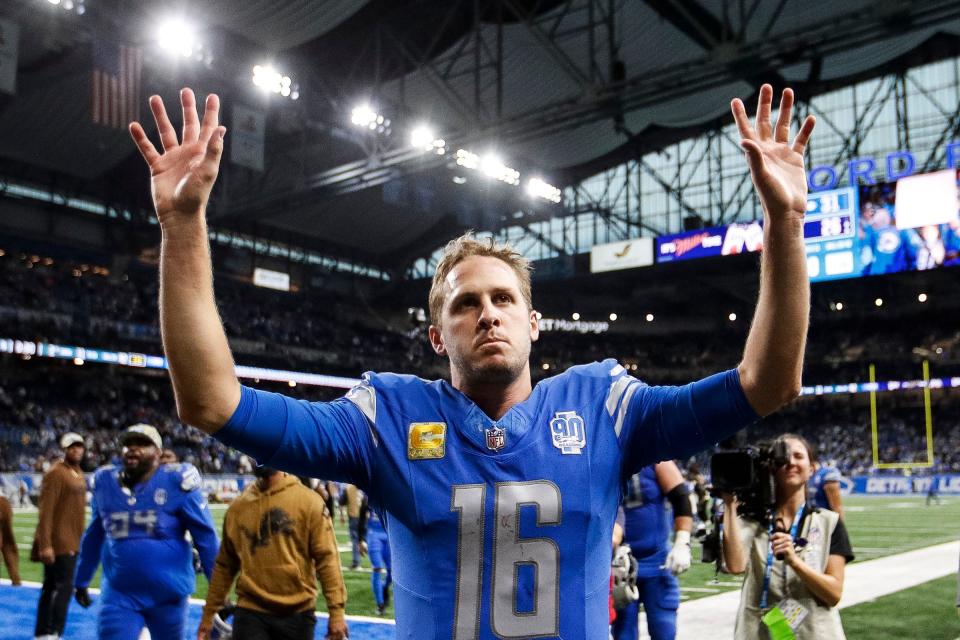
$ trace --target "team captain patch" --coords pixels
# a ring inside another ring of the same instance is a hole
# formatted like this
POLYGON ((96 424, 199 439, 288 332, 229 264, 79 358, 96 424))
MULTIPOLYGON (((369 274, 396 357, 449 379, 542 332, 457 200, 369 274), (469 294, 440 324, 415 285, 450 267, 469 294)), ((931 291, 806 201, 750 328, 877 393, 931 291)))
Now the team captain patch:
POLYGON ((419 422, 410 424, 408 435, 408 458, 412 460, 433 459, 443 458, 445 454, 445 438, 446 424, 441 422, 419 422))

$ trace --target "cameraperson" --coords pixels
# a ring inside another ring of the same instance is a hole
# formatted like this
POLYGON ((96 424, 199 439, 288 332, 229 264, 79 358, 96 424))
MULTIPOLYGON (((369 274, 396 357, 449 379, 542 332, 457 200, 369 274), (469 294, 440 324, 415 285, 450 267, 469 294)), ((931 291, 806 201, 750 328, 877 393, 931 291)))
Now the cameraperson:
POLYGON ((817 508, 807 500, 806 487, 813 470, 815 456, 809 443, 799 435, 783 434, 770 447, 776 459, 773 469, 774 500, 768 523, 737 516, 738 502, 730 493, 725 493, 724 533, 722 547, 725 564, 732 574, 746 573, 736 624, 735 639, 740 640, 771 637, 826 640, 845 638, 837 606, 842 594, 845 565, 854 559, 847 532, 837 513, 817 508))

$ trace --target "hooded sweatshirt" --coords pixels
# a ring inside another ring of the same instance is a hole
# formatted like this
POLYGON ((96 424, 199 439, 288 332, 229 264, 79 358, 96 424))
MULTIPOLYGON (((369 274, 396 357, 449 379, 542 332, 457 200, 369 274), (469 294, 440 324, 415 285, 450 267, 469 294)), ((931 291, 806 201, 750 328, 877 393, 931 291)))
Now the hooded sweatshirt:
POLYGON ((218 554, 203 613, 203 621, 210 621, 226 600, 233 580, 239 574, 236 586, 237 606, 274 615, 290 615, 315 609, 318 577, 321 584, 331 621, 343 620, 346 594, 332 522, 319 495, 300 483, 296 476, 286 476, 274 487, 263 492, 255 482, 235 499, 225 514, 221 547, 218 554))

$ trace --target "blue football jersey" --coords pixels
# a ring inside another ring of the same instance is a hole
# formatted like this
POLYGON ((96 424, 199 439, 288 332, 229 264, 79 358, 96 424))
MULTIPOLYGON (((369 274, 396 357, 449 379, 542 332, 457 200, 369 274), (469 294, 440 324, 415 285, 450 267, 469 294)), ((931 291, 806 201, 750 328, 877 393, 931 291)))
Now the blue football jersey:
POLYGON ((638 577, 650 577, 664 573, 663 566, 669 553, 669 538, 671 531, 671 513, 657 479, 654 466, 648 466, 628 479, 623 499, 624 515, 624 542, 630 546, 632 555, 638 560, 638 577))
POLYGON ((735 369, 683 387, 650 387, 633 378, 613 360, 576 367, 536 385, 529 397, 495 421, 446 381, 429 382, 412 376, 369 373, 345 398, 329 403, 310 403, 244 387, 235 415, 215 436, 278 469, 345 480, 360 486, 383 515, 392 550, 398 638, 475 639, 544 637, 606 640, 612 527, 623 481, 643 466, 664 459, 684 457, 713 444, 756 418, 746 401, 735 369))
POLYGON ((92 517, 82 539, 76 581, 78 587, 88 586, 99 563, 103 563, 102 597, 108 598, 118 592, 140 609, 181 599, 194 592, 195 584, 191 545, 184 534, 189 531, 200 555, 201 563, 209 580, 219 544, 208 506, 202 493, 200 475, 193 465, 181 463, 161 465, 148 480, 130 489, 120 484, 120 468, 109 466, 96 470, 93 484, 92 517))
POLYGON ((830 505, 824 490, 824 485, 830 482, 840 482, 842 479, 842 474, 836 468, 827 466, 821 466, 813 474, 808 484, 810 490, 813 494, 813 500, 816 507, 829 510, 830 505))

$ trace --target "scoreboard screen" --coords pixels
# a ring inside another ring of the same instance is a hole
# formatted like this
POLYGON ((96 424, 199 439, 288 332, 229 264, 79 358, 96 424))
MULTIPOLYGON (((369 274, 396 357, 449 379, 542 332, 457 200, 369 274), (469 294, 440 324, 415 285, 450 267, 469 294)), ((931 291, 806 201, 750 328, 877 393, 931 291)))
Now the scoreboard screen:
POLYGON ((850 187, 808 194, 807 210, 804 222, 804 236, 806 248, 808 271, 811 281, 818 281, 854 277, 861 273, 859 238, 857 233, 858 195, 856 190, 850 187))

